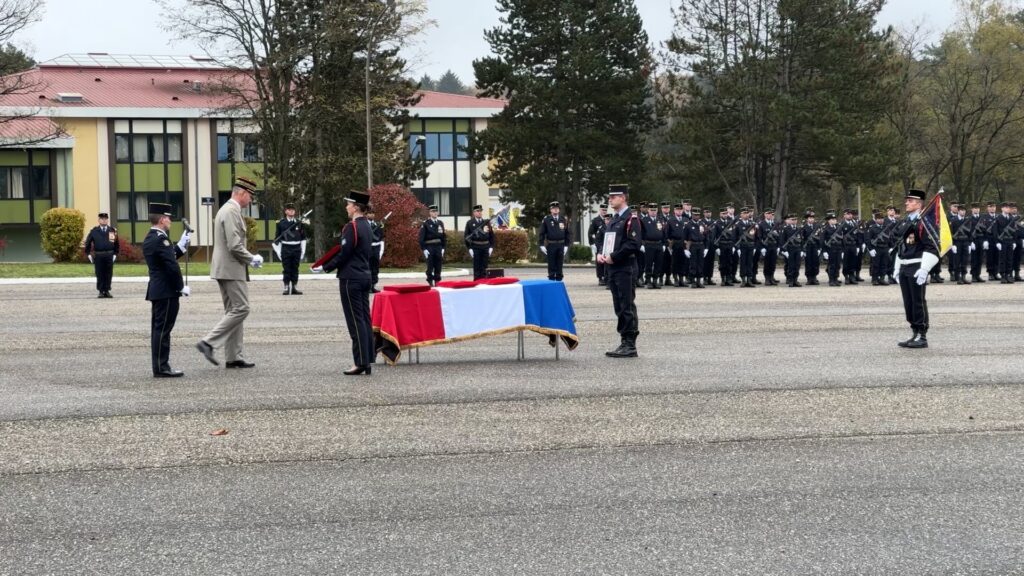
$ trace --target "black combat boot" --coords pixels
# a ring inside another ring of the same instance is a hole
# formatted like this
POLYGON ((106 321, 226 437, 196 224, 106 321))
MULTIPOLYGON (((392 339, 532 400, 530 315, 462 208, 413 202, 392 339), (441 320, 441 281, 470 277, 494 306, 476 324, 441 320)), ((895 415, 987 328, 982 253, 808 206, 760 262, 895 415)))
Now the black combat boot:
POLYGON ((918 329, 914 329, 912 337, 905 341, 898 342, 898 347, 908 347, 910 343, 917 339, 920 333, 918 329))
POLYGON ((882 285, 878 277, 877 276, 873 276, 871 281, 871 285, 874 286, 880 286, 882 285))
POLYGON ((928 346, 926 335, 926 331, 919 331, 911 340, 907 341, 905 347, 914 349, 921 348, 927 348, 928 346))
POLYGON ((806 284, 809 285, 820 285, 820 283, 815 276, 810 278, 808 278, 806 284))
POLYGON ((287 281, 284 285, 284 290, 282 294, 283 295, 290 295, 291 293, 291 286, 287 281))
MULTIPOLYGON (((292 283, 291 286, 291 294, 294 295, 302 295, 303 293, 297 289, 296 283, 292 283)), ((375 288, 373 288, 372 293, 376 293, 380 291, 375 288)))
POLYGON ((931 273, 931 277, 930 281, 933 283, 938 284, 944 283, 944 280, 940 274, 936 273, 932 274, 931 273))

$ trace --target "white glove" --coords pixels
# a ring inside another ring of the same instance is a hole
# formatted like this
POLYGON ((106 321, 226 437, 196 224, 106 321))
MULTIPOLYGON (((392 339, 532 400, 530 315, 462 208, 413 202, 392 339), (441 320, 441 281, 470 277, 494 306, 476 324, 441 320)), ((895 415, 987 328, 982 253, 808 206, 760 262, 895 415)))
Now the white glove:
POLYGON ((802 251, 801 250, 800 255, 801 258, 806 257, 806 253, 802 251))
POLYGON ((277 256, 280 261, 281 257, 281 244, 279 243, 272 243, 272 248, 274 252, 277 256))
POLYGON ((642 253, 645 253, 645 248, 642 244, 640 251, 641 250, 642 253))
POLYGON ((303 261, 306 252, 307 242, 306 240, 302 240, 300 244, 301 247, 300 252, 300 261, 303 261))
POLYGON ((740 253, 740 252, 739 248, 735 248, 733 249, 734 255, 739 255, 740 253))
POLYGON ((255 268, 260 268, 263 264, 263 257, 257 253, 253 258, 249 265, 255 268))
POLYGON ((957 254, 957 249, 956 245, 952 245, 950 249, 953 254, 957 254))
POLYGON ((468 253, 470 257, 474 257, 474 250, 472 249, 468 249, 468 253))
POLYGON ((382 259, 385 247, 385 242, 381 241, 378 254, 378 259, 382 259))
POLYGON ((90 263, 94 263, 93 257, 90 253, 87 257, 90 263))
POLYGON ((183 252, 185 251, 190 242, 190 234, 186 231, 181 237, 177 244, 178 248, 183 252))
POLYGON ((489 248, 488 251, 488 256, 492 255, 493 253, 493 248, 489 248))
POLYGON ((118 255, 113 255, 112 258, 112 262, 116 262, 117 256, 118 255))
POLYGON ((315 267, 311 267, 311 272, 315 274, 320 274, 324 273, 323 267, 321 266, 317 266, 315 267))
POLYGON ((766 256, 767 249, 763 248, 760 250, 760 253, 762 257, 766 256))
POLYGON ((876 257, 877 253, 875 249, 871 249, 869 252, 869 254, 872 258, 876 257))
POLYGON ((997 242, 996 245, 997 252, 1002 250, 1002 244, 997 242))
POLYGON ((859 256, 861 255, 861 249, 859 248, 857 248, 855 252, 856 255, 859 256))
POLYGON ((785 251, 781 253, 783 257, 788 259, 789 258, 789 254, 788 251, 785 251))
POLYGON ((703 252, 703 256, 706 257, 708 255, 709 251, 709 249, 705 249, 703 252))
POLYGON ((861 248, 861 252, 863 252, 867 250, 867 248, 866 244, 862 244, 861 248))
POLYGON ((445 253, 445 249, 442 249, 441 252, 442 259, 443 258, 445 253))
POLYGON ((691 253, 690 250, 686 249, 684 249, 683 252, 686 257, 689 258, 691 257, 691 253))
POLYGON ((547 250, 545 246, 541 246, 540 249, 540 250, 546 257, 547 253, 547 250))
POLYGON ((822 255, 823 259, 826 261, 830 260, 829 259, 829 254, 828 252, 824 252, 822 255))
POLYGON ((563 248, 563 256, 567 254, 569 248, 567 246, 563 248))
POLYGON ((989 248, 989 243, 988 241, 984 241, 982 247, 984 250, 988 250, 989 248))
POLYGON ((973 252, 975 248, 974 249, 974 244, 973 242, 968 245, 968 252, 969 254, 973 252))
POLYGON ((429 251, 427 250, 423 250, 424 259, 429 258, 429 251))
POLYGON ((721 255, 721 251, 720 249, 716 249, 716 255, 720 256, 721 255))
POLYGON ((928 277, 928 272, 923 269, 918 269, 914 274, 915 281, 919 285, 923 285, 927 283, 928 277))
POLYGON ((189 286, 185 285, 180 291, 180 295, 186 297, 190 296, 191 291, 189 286))

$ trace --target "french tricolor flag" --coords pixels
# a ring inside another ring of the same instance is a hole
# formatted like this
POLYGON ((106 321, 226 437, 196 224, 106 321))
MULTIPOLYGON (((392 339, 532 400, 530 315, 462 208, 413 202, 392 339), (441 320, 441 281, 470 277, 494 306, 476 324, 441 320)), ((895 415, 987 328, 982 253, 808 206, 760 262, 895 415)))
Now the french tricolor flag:
POLYGON ((371 316, 378 351, 391 363, 397 362, 403 349, 426 346, 524 330, 560 337, 570 350, 579 345, 574 323, 575 314, 563 283, 547 280, 519 281, 513 278, 491 280, 442 282, 435 289, 422 285, 388 286, 374 297, 371 316))

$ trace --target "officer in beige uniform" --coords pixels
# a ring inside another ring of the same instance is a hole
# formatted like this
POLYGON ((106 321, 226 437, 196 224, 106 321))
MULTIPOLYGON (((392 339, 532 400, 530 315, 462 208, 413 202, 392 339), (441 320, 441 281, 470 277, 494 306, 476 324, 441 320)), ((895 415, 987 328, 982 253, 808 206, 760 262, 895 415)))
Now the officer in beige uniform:
POLYGON ((255 365, 245 360, 243 354, 243 322, 250 312, 247 284, 249 278, 247 266, 258 268, 264 263, 261 255, 250 253, 246 247, 246 225, 241 212, 250 205, 256 192, 256 183, 246 177, 238 177, 233 185, 230 199, 221 206, 215 218, 214 231, 214 250, 211 265, 211 277, 217 281, 226 313, 204 338, 197 343, 197 348, 214 366, 219 364, 214 355, 214 349, 223 347, 226 368, 249 368, 255 365))

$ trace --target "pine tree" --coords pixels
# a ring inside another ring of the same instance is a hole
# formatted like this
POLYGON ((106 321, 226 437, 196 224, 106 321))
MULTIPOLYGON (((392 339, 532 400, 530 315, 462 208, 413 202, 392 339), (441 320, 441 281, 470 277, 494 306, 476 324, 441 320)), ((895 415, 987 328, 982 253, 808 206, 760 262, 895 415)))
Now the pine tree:
POLYGON ((456 74, 450 70, 447 70, 438 80, 436 89, 438 92, 454 94, 465 94, 469 91, 456 74))
POLYGON ((419 88, 423 90, 432 91, 437 91, 437 84, 428 74, 424 74, 421 78, 419 82, 419 88))
POLYGON ((503 24, 484 33, 493 54, 474 62, 476 82, 482 96, 508 98, 508 107, 489 121, 487 129, 474 136, 470 146, 475 159, 493 158, 493 169, 484 177, 489 184, 508 190, 505 199, 523 203, 527 223, 546 213, 549 201, 559 200, 571 218, 596 199, 605 196, 609 182, 631 183, 635 190, 642 181, 644 171, 643 134, 653 126, 650 82, 651 54, 639 14, 632 0, 549 0, 497 0, 503 24))

